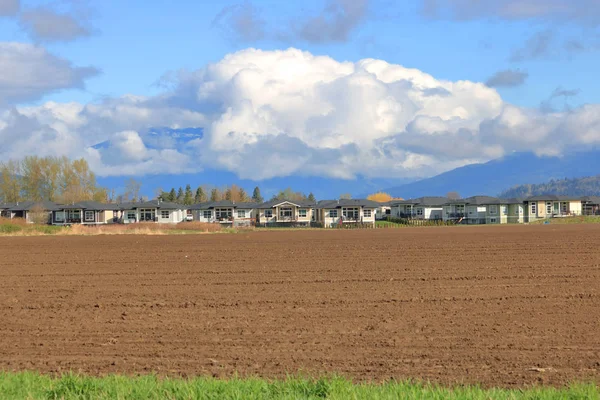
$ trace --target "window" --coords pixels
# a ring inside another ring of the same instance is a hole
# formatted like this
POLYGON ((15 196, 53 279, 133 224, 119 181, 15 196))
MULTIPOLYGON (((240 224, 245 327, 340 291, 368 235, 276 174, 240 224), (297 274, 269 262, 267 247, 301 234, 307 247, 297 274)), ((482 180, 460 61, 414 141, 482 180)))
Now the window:
POLYGON ((302 218, 306 218, 307 216, 307 209, 300 209, 298 212, 299 217, 302 218))
POLYGON ((135 211, 128 211, 126 214, 126 219, 129 220, 136 220, 136 215, 135 211))
POLYGON ((552 202, 547 202, 546 205, 546 214, 552 214, 552 202))
POLYGON ((490 205, 489 208, 490 206, 489 210, 490 214, 494 215, 497 214, 498 208, 497 210, 497 205, 490 205))
POLYGON ((338 218, 338 211, 337 209, 333 209, 329 211, 329 214, 330 218, 338 218))
POLYGON ((212 211, 210 210, 204 210, 203 213, 203 218, 206 219, 211 219, 212 217, 212 211))
POLYGON ((465 210, 465 205, 456 205, 456 213, 463 214, 464 214, 465 210))
POLYGON ((504 205, 502 207, 502 215, 507 215, 508 213, 508 206, 504 205))
POLYGON ((496 223, 497 221, 497 219, 495 218, 491 218, 490 221, 490 223, 496 223))
POLYGON ((417 208, 416 210, 416 214, 419 216, 423 216, 424 212, 423 208, 417 208))
POLYGON ((563 213, 567 213, 568 211, 568 204, 567 202, 563 202, 561 205, 562 214, 563 213))
POLYGON ((518 215, 522 213, 523 209, 524 208, 520 205, 516 207, 516 209, 515 213, 518 215))
POLYGON ((68 210, 67 213, 67 219, 70 223, 70 221, 80 222, 81 220, 81 211, 79 210, 68 210))
POLYGON ((273 216, 273 210, 269 209, 268 209, 264 211, 264 214, 265 218, 272 218, 273 216))
POLYGON ((91 222, 95 221, 95 212, 93 211, 85 211, 85 221, 91 222))
POLYGON ((537 205, 534 201, 534 203, 531 203, 531 213, 532 215, 536 215, 537 213, 537 205))
POLYGON ((352 220, 358 220, 359 218, 359 209, 357 208, 346 208, 346 207, 342 209, 342 214, 344 218, 352 220))
POLYGON ((55 212, 55 221, 58 222, 64 222, 65 216, 65 212, 63 211, 59 211, 55 212))
POLYGON ((280 217, 283 218, 292 218, 293 216, 293 211, 291 207, 284 207, 280 208, 280 217))
POLYGON ((228 208, 224 209, 226 208, 221 209, 217 208, 216 210, 215 208, 216 218, 219 220, 223 220, 232 218, 232 209, 228 208))
POLYGON ((372 210, 370 209, 365 209, 363 213, 365 218, 371 218, 372 216, 372 210))
POLYGON ((164 219, 169 219, 170 217, 170 212, 167 210, 162 210, 161 213, 161 218, 164 219))
POLYGON ((484 206, 480 206, 482 207, 477 207, 477 211, 478 213, 482 213, 486 212, 486 207, 484 206))
POLYGON ((240 218, 246 218, 246 210, 238 210, 237 213, 237 217, 240 218))
POLYGON ((154 209, 140 209, 140 221, 154 221, 156 216, 156 210, 154 209))

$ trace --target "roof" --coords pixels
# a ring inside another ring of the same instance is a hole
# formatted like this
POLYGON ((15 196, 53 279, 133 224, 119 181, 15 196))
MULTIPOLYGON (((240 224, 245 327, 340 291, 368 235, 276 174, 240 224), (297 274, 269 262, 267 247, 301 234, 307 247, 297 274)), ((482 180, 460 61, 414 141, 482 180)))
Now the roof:
POLYGON ((221 201, 199 203, 188 207, 188 209, 193 210, 204 210, 218 208, 230 208, 249 209, 253 209, 257 207, 257 203, 247 202, 239 202, 237 203, 233 201, 227 200, 223 200, 221 201))
POLYGON ((16 204, 9 208, 9 210, 14 211, 29 211, 35 208, 41 208, 46 211, 54 211, 62 209, 57 203, 49 201, 41 201, 37 202, 31 201, 26 201, 24 202, 20 202, 16 204))
POLYGON ((338 200, 324 200, 320 201, 316 204, 316 208, 323 209, 330 209, 346 207, 356 207, 377 208, 381 206, 381 203, 365 199, 340 199, 338 200))
POLYGON ((462 199, 451 200, 446 203, 449 204, 459 204, 480 205, 490 205, 505 204, 502 199, 497 198, 489 196, 473 196, 468 198, 462 199))
POLYGON ((286 202, 299 207, 313 207, 317 205, 313 202, 308 200, 271 200, 264 203, 257 205, 256 208, 261 209, 269 209, 286 202))
POLYGON ((93 210, 119 210, 119 205, 112 203, 102 203, 94 201, 84 201, 80 202, 58 206, 62 209, 72 209, 93 210))
POLYGON ((445 197, 420 197, 422 198, 403 200, 397 201, 392 204, 395 206, 407 204, 405 205, 419 205, 428 207, 441 206, 448 203, 449 199, 445 197))
POLYGON ((600 196, 586 196, 581 198, 581 201, 590 204, 596 204, 596 205, 600 204, 600 196))
POLYGON ((187 206, 176 203, 171 202, 161 201, 155 199, 150 201, 142 202, 130 202, 117 204, 117 209, 122 210, 142 209, 147 208, 153 208, 167 210, 180 210, 187 209, 187 206))
POLYGON ((525 201, 529 202, 534 201, 574 201, 581 200, 576 197, 572 196, 554 195, 539 195, 537 196, 532 196, 525 199, 525 201))
POLYGON ((15 203, 0 203, 0 209, 3 210, 9 209, 15 206, 17 204, 15 203))

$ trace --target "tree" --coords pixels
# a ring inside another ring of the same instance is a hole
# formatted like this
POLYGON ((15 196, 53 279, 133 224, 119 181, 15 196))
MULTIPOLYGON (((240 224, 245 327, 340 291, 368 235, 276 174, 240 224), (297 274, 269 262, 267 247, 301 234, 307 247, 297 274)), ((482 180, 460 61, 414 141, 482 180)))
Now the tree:
POLYGON ((0 163, 0 202, 13 203, 20 201, 21 199, 22 186, 20 176, 21 176, 20 163, 10 160, 5 163, 0 163))
POLYGON ((307 200, 311 202, 312 203, 316 203, 316 199, 313 193, 311 193, 313 192, 309 193, 307 200))
POLYGON ((339 199, 343 199, 348 200, 352 199, 352 195, 349 193, 345 193, 340 195, 339 199))
POLYGON ((213 202, 220 201, 221 197, 221 193, 220 193, 219 189, 215 188, 214 187, 211 191, 210 201, 213 202))
POLYGON ((387 202, 393 200, 392 196, 387 193, 383 192, 378 192, 370 195, 366 198, 369 200, 381 203, 387 202))
POLYGON ((306 200, 306 196, 303 193, 299 192, 295 192, 290 188, 286 188, 285 190, 281 191, 280 190, 277 194, 273 196, 273 200, 280 200, 299 201, 306 200))
POLYGON ((239 188, 237 192, 237 201, 240 202, 246 202, 248 201, 248 197, 244 189, 243 188, 239 188))
POLYGON ((127 200, 136 201, 140 198, 141 184, 142 183, 132 178, 129 178, 126 183, 125 188, 125 197, 127 200))
POLYGON ((452 191, 447 193, 446 197, 451 200, 457 200, 461 198, 459 193, 455 191, 452 191))
POLYGON ((263 203, 264 201, 260 191, 260 189, 258 186, 254 188, 254 189, 252 197, 252 201, 256 203, 263 203))
POLYGON ((232 201, 233 201, 233 192, 231 188, 229 188, 225 190, 225 196, 224 194, 225 200, 232 201))
POLYGON ((39 225, 45 225, 49 223, 50 216, 48 212, 40 205, 36 203, 31 209, 28 214, 29 218, 34 224, 39 225))
POLYGON ((177 196, 175 189, 176 188, 172 188, 170 192, 169 193, 168 197, 168 201, 173 202, 176 200, 177 196))
POLYGON ((178 203, 182 203, 184 199, 184 192, 182 188, 183 187, 179 187, 176 197, 176 202, 178 203))
POLYGON ((203 188, 201 186, 197 188, 196 193, 194 198, 194 202, 197 203, 201 203, 206 202, 206 195, 203 188))
POLYGON ((190 205, 193 203, 194 199, 190 184, 187 184, 185 190, 183 202, 184 205, 190 205))

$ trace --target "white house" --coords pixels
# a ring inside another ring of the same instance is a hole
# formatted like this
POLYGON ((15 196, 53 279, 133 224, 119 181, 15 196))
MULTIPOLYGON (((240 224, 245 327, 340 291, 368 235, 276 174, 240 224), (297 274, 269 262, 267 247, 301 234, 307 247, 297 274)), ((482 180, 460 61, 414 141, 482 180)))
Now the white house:
POLYGON ((314 211, 315 203, 307 200, 298 201, 284 200, 272 200, 256 206, 257 212, 257 216, 256 221, 257 225, 298 225, 309 226, 315 219, 314 211))
POLYGON ((148 202, 136 203, 122 203, 117 206, 117 217, 119 221, 126 224, 130 223, 143 222, 170 223, 178 223, 186 220, 187 210, 186 206, 170 202, 165 202, 161 200, 153 200, 148 202))
POLYGON ((443 207, 450 199, 443 197, 422 197, 415 199, 403 200, 392 202, 391 217, 412 219, 433 220, 441 220, 443 217, 443 207))
POLYGON ((319 222, 325 227, 331 227, 335 225, 350 224, 371 224, 375 227, 376 216, 376 212, 380 204, 373 201, 362 199, 341 199, 339 200, 326 200, 318 202, 315 209, 315 221, 319 222))
POLYGON ((202 203, 190 206, 194 221, 209 223, 215 223, 228 224, 234 226, 252 225, 255 221, 257 213, 255 203, 248 203, 244 202, 238 203, 227 200, 222 201, 202 203))

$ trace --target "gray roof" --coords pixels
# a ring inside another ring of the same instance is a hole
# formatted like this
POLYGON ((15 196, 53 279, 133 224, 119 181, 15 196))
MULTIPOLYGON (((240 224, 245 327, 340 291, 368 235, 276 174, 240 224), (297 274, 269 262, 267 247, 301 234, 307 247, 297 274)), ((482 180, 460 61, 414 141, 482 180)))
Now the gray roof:
POLYGON ((48 201, 41 201, 37 202, 31 201, 26 201, 24 202, 20 202, 16 204, 9 208, 10 211, 29 211, 35 208, 41 208, 46 211, 52 211, 61 210, 60 205, 54 202, 48 201))
POLYGON ((490 205, 505 204, 502 199, 497 198, 488 196, 474 196, 467 198, 463 199, 451 200, 446 203, 449 204, 459 204, 480 205, 490 205))
POLYGON ((580 199, 574 196, 552 195, 537 195, 539 196, 534 196, 528 197, 528 198, 524 200, 528 202, 535 201, 575 201, 580 200, 580 199))
POLYGON ((582 202, 584 202, 590 204, 600 205, 600 196, 586 196, 581 198, 582 202))
POLYGON ((355 207, 374 208, 378 208, 381 204, 370 200, 364 199, 340 199, 338 200, 322 200, 317 203, 316 208, 323 209, 330 209, 346 207, 355 207))
POLYGON ((308 208, 317 206, 314 202, 307 200, 271 200, 264 203, 257 205, 256 208, 261 209, 267 209, 272 208, 278 205, 279 204, 287 202, 296 205, 300 207, 304 207, 308 208))
POLYGON ((17 204, 15 203, 0 203, 0 210, 6 210, 11 208, 15 206, 17 204))
POLYGON ((94 201, 82 201, 77 203, 62 205, 58 206, 62 209, 72 209, 93 210, 118 210, 120 205, 113 203, 102 203, 94 201))
POLYGON ((208 202, 196 204, 188 207, 188 209, 193 210, 204 210, 218 208, 231 208, 248 209, 252 209, 257 208, 257 204, 250 202, 236 202, 228 200, 221 200, 223 201, 208 202))
POLYGON ((445 197, 421 197, 421 198, 396 201, 392 203, 394 206, 403 205, 416 205, 432 207, 437 206, 439 207, 448 203, 449 199, 445 197))
POLYGON ((146 208, 150 209, 154 208, 156 209, 171 210, 184 210, 189 207, 176 203, 163 201, 159 201, 155 199, 156 200, 152 200, 144 202, 135 202, 121 203, 117 205, 117 210, 125 210, 142 209, 146 208))

